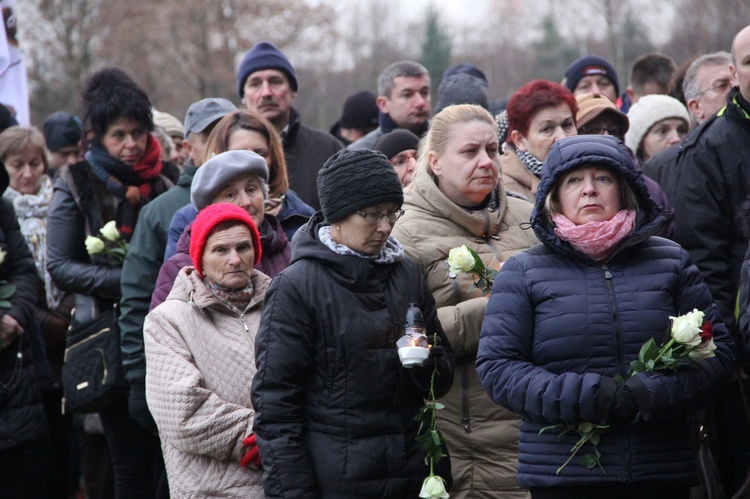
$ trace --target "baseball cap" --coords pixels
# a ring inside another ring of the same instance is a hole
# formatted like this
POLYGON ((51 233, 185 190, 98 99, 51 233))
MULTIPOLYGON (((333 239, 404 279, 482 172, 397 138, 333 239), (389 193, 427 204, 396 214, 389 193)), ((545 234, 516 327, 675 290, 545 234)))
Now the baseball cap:
POLYGON ((227 99, 219 98, 206 98, 192 104, 189 108, 186 114, 184 125, 185 137, 190 133, 200 133, 212 123, 220 119, 230 112, 237 109, 235 105, 227 99))

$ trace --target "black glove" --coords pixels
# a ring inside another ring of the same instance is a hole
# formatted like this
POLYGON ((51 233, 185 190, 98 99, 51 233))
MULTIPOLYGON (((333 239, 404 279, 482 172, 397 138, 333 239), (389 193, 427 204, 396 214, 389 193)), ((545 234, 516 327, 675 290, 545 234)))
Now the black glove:
POLYGON ((634 396, 630 388, 623 383, 619 383, 616 389, 608 420, 609 423, 615 425, 622 425, 631 423, 638 413, 638 407, 634 396))
POLYGON ((423 361, 422 367, 427 370, 431 373, 436 363, 439 365, 440 361, 445 355, 445 348, 439 345, 440 344, 436 344, 431 346, 428 358, 423 361))
POLYGON ((148 408, 146 399, 145 380, 135 380, 130 382, 130 387, 128 403, 129 416, 142 426, 156 434, 159 433, 156 424, 148 408))

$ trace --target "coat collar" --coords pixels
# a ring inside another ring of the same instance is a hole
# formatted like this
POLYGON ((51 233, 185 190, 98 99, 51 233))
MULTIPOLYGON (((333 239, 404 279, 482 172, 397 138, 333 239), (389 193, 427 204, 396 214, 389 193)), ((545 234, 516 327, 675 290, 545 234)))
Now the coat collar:
POLYGON ((427 169, 419 169, 412 184, 405 189, 405 209, 412 207, 430 213, 434 213, 451 220, 468 231, 474 236, 485 240, 495 235, 504 228, 503 224, 508 208, 507 196, 503 186, 499 181, 496 188, 497 208, 486 208, 475 210, 467 210, 458 205, 445 196, 438 186, 435 180, 427 169))

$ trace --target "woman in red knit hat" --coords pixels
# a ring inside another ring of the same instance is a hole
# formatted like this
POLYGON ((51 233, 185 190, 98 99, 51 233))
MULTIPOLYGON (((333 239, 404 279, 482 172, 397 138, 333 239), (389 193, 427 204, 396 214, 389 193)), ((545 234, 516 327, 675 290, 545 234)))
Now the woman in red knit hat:
POLYGON ((144 326, 144 340, 147 365, 147 398, 149 407, 158 426, 171 494, 176 498, 190 495, 262 498, 260 462, 252 431, 255 412, 250 397, 251 381, 256 372, 254 345, 265 293, 271 278, 253 268, 261 259, 260 237, 254 222, 245 210, 233 204, 222 203, 209 206, 200 212, 192 226, 190 253, 193 264, 181 270, 167 300, 148 314, 144 326))

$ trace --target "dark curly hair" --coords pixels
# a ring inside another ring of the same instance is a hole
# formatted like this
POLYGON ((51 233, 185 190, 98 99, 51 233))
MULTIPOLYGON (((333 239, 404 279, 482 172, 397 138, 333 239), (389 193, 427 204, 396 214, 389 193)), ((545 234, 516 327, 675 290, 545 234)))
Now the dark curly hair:
POLYGON ((84 122, 91 131, 97 136, 102 136, 111 124, 122 118, 130 119, 142 125, 150 132, 154 130, 150 101, 144 90, 134 82, 126 72, 116 67, 107 67, 97 71, 90 76, 82 93, 83 102, 85 107, 84 122))

